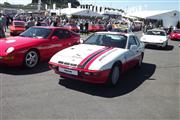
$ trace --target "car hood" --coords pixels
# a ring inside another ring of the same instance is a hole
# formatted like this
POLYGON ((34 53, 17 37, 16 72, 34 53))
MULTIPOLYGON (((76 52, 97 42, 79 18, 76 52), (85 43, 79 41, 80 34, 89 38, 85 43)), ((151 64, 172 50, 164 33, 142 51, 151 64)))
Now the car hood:
POLYGON ((42 39, 35 38, 23 37, 18 36, 16 37, 11 37, 5 38, 0 40, 0 49, 1 47, 0 51, 0 55, 1 55, 5 54, 7 49, 10 47, 14 47, 15 49, 19 49, 21 48, 33 46, 33 45, 42 41, 42 39))
POLYGON ((89 68, 93 70, 98 69, 99 69, 100 66, 102 66, 113 59, 117 55, 124 53, 127 50, 119 48, 112 48, 103 46, 91 45, 83 44, 79 44, 81 45, 76 45, 65 49, 60 51, 53 56, 50 60, 50 63, 61 64, 68 65, 66 66, 80 67, 84 66, 85 68, 86 64, 88 67, 88 63, 91 63, 91 67, 90 65, 87 69, 89 68), (118 54, 116 53, 117 51, 118 53, 118 54))
POLYGON ((165 36, 160 36, 156 35, 158 36, 154 35, 145 35, 141 37, 141 41, 146 42, 163 42, 167 40, 167 37, 165 36))

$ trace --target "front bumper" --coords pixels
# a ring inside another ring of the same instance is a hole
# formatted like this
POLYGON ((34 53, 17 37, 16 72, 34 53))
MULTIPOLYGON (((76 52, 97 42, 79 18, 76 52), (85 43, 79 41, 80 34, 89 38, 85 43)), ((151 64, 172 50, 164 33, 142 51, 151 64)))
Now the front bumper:
POLYGON ((63 77, 72 79, 76 79, 82 81, 92 83, 106 83, 109 79, 110 70, 105 70, 101 71, 97 70, 87 70, 79 68, 69 68, 69 67, 54 63, 50 62, 49 63, 49 67, 54 70, 56 74, 58 74, 63 77), (59 71, 59 67, 71 70, 73 70, 77 71, 77 75, 75 75, 64 73, 59 71))
POLYGON ((21 59, 21 57, 14 55, 10 55, 6 56, 0 56, 0 66, 10 66, 11 67, 18 66, 22 65, 23 61, 23 59, 21 59))
POLYGON ((150 45, 152 45, 160 47, 165 47, 168 43, 168 41, 166 41, 159 43, 151 42, 141 41, 143 42, 145 46, 150 45))

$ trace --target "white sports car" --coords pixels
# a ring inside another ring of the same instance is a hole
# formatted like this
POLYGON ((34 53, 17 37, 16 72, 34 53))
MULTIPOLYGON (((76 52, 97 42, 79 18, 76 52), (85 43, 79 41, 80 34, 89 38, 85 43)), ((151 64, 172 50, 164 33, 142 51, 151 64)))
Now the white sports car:
POLYGON ((50 67, 52 69, 56 72, 54 73, 60 74, 61 77, 68 78, 76 79, 93 83, 109 83, 112 85, 116 85, 120 78, 121 73, 127 71, 127 70, 136 66, 141 66, 144 54, 144 44, 141 42, 139 40, 134 34, 129 34, 113 32, 97 32, 92 35, 83 42, 83 44, 76 45, 62 50, 55 54, 49 61, 50 67))
POLYGON ((168 37, 165 31, 164 30, 156 29, 151 29, 153 30, 148 30, 141 38, 140 40, 146 45, 150 44, 148 45, 154 45, 159 46, 165 48, 168 44, 168 37))

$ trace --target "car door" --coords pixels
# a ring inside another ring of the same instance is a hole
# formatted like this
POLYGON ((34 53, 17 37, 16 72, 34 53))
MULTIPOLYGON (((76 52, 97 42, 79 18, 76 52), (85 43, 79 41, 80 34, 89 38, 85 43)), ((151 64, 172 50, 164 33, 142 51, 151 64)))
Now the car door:
POLYGON ((71 45, 68 41, 68 40, 70 37, 70 36, 67 31, 68 30, 62 29, 56 29, 52 35, 51 38, 51 47, 52 45, 51 50, 51 54, 53 55, 59 51, 71 45))
POLYGON ((125 69, 127 70, 134 67, 135 66, 137 61, 136 56, 137 56, 138 48, 136 50, 132 50, 130 49, 132 45, 138 45, 136 41, 134 36, 132 35, 128 37, 128 41, 127 45, 128 53, 127 51, 124 57, 126 62, 125 65, 125 69))

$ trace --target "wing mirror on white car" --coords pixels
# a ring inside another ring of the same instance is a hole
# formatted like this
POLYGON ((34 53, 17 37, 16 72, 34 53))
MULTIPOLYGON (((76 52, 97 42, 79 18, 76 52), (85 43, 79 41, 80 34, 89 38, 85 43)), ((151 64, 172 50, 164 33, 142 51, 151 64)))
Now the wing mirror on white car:
POLYGON ((80 43, 82 44, 84 41, 84 39, 80 38, 80 43))
POLYGON ((130 48, 130 50, 134 51, 137 50, 138 46, 137 48, 137 45, 131 45, 130 48))

